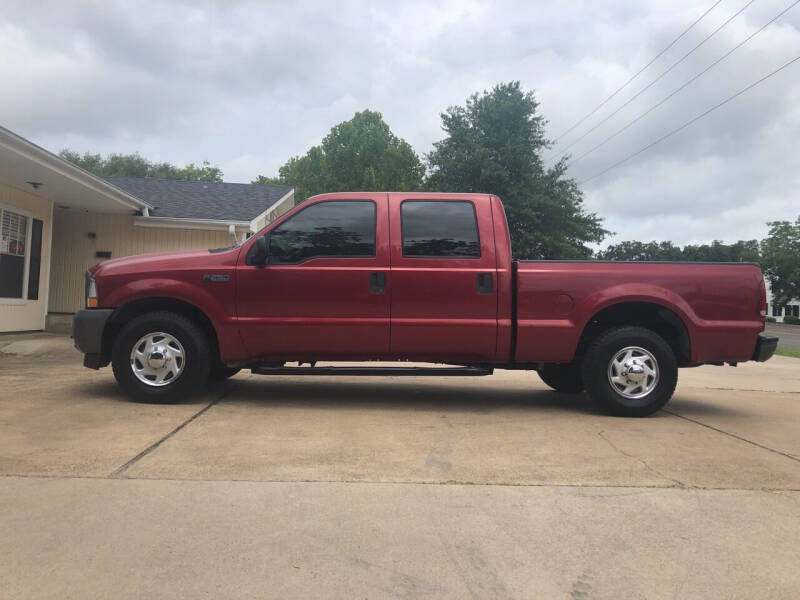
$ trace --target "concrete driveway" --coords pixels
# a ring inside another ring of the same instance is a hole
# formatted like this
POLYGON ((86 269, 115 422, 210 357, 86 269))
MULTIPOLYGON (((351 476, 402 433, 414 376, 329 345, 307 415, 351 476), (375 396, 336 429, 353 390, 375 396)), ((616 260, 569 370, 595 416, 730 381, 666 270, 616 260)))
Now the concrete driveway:
POLYGON ((584 397, 553 393, 533 374, 503 371, 486 378, 269 378, 241 374, 189 403, 170 406, 135 404, 120 397, 109 370, 86 371, 66 338, 39 336, 39 341, 0 338, 0 455, 0 596, 12 598, 256 597, 403 598, 798 598, 800 592, 800 360, 777 357, 767 363, 683 370, 675 399, 656 417, 634 420, 598 415, 584 397))

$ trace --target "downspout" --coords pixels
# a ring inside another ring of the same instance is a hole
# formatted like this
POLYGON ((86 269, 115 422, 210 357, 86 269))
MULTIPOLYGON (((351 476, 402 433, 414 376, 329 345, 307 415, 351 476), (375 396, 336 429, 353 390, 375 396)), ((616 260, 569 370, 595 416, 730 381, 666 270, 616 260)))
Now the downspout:
POLYGON ((228 231, 231 236, 232 236, 234 243, 238 245, 239 241, 237 238, 235 225, 231 224, 228 227, 228 231))

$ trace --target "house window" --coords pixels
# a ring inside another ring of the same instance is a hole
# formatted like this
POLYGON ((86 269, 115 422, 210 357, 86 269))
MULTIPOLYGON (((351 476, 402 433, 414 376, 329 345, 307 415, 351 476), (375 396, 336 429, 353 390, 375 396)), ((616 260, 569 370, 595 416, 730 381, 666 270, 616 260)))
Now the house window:
POLYGON ((2 207, 0 211, 0 298, 23 299, 25 269, 29 220, 27 216, 2 207))
POLYGON ((782 307, 778 305, 773 305, 772 310, 772 316, 775 317, 780 317, 782 313, 782 307))
POLYGON ((786 308, 786 316, 800 317, 800 305, 787 305, 786 308))

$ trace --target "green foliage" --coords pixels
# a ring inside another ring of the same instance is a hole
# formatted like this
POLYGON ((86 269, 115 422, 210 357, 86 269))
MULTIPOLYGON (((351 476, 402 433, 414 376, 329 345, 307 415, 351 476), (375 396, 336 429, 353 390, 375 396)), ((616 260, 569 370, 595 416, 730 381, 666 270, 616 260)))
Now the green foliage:
POLYGON ((784 324, 799 325, 800 325, 800 318, 792 316, 784 316, 783 321, 784 324))
POLYGON ((190 163, 181 169, 167 162, 154 163, 136 153, 127 155, 113 153, 104 158, 102 155, 87 152, 82 155, 66 148, 59 153, 60 157, 96 175, 103 177, 130 177, 201 181, 210 182, 222 182, 222 171, 205 160, 200 166, 190 163))
POLYGON ((545 121, 538 113, 538 104, 532 92, 522 91, 519 82, 509 82, 469 97, 464 106, 451 106, 441 116, 445 138, 434 144, 434 149, 427 157, 430 173, 426 183, 426 189, 438 191, 491 193, 500 196, 505 206, 515 258, 540 259, 570 259, 591 257, 592 251, 587 244, 601 241, 609 232, 602 227, 602 221, 596 214, 586 212, 581 191, 574 180, 565 176, 566 164, 563 160, 548 169, 544 169, 540 154, 549 144, 544 133, 545 121))
POLYGON ((695 245, 687 245, 682 248, 668 241, 656 242, 625 241, 612 245, 597 253, 597 258, 603 260, 654 261, 696 261, 719 262, 759 262, 760 258, 758 240, 740 240, 733 244, 726 244, 716 239, 711 244, 695 245))
POLYGON ((697 246, 691 245, 684 246, 683 251, 683 260, 694 261, 725 262, 760 262, 760 257, 759 244, 758 240, 740 240, 732 244, 725 244, 719 240, 715 240, 710 244, 705 244, 697 246))
POLYGON ((606 249, 597 253, 597 258, 604 260, 641 261, 678 261, 683 260, 683 253, 681 248, 668 241, 658 242, 623 241, 617 244, 611 245, 606 249))
POLYGON ((776 318, 769 316, 766 317, 766 322, 772 323, 776 323, 777 322, 776 318))
POLYGON ((800 298, 800 215, 795 222, 785 221, 768 222, 770 229, 767 237, 761 243, 762 263, 766 277, 769 281, 775 304, 780 305, 788 304, 792 299, 800 298))
POLYGON ((259 175, 256 179, 251 181, 251 184, 268 185, 285 185, 281 181, 279 177, 270 177, 262 175, 259 175))
POLYGON ((277 178, 260 175, 253 183, 281 183, 295 187, 295 196, 299 202, 319 193, 342 191, 409 191, 419 189, 422 183, 424 168, 417 155, 406 141, 394 135, 379 113, 367 110, 355 114, 353 118, 334 126, 319 146, 314 146, 303 156, 293 157, 281 167, 277 178))
POLYGON ((779 346, 776 350, 775 354, 781 356, 789 357, 794 358, 800 358, 800 349, 791 348, 785 347, 781 347, 779 346))

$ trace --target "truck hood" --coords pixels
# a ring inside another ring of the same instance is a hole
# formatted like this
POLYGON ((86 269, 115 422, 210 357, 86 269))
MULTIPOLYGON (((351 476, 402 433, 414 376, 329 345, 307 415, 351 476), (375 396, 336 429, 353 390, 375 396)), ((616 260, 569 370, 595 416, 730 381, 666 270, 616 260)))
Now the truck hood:
POLYGON ((234 259, 240 248, 234 247, 223 251, 195 250, 143 254, 108 260, 93 266, 89 271, 95 276, 135 273, 148 273, 193 267, 204 264, 224 262, 234 259))

